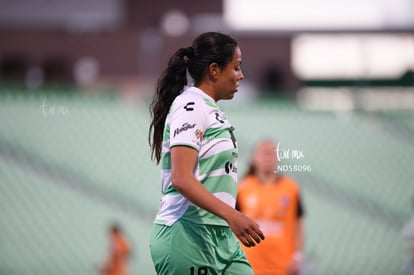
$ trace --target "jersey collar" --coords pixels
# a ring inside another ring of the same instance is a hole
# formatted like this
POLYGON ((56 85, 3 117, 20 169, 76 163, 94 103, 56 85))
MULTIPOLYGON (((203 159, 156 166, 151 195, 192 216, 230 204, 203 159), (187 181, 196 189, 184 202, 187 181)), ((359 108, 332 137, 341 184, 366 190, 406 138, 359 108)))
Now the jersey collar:
POLYGON ((202 90, 196 87, 192 86, 187 89, 187 91, 193 92, 198 94, 212 102, 215 106, 216 104, 216 102, 212 97, 207 94, 202 90))

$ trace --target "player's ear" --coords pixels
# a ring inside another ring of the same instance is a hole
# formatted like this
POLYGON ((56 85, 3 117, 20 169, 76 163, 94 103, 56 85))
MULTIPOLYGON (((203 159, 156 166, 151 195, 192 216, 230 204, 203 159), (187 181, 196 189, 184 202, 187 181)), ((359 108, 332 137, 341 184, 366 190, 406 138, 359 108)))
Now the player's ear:
POLYGON ((221 71, 221 69, 217 63, 214 62, 210 64, 208 68, 208 73, 211 80, 216 81, 218 76, 221 71))

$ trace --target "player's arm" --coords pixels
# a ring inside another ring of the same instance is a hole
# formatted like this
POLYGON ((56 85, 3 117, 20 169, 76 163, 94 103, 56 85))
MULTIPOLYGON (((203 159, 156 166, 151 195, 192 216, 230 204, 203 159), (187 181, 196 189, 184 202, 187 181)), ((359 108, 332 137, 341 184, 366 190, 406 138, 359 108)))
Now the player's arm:
POLYGON ((296 256, 297 258, 301 258, 302 252, 304 247, 304 243, 305 241, 303 220, 304 214, 304 209, 300 193, 298 195, 297 216, 297 225, 295 231, 295 238, 296 256))
POLYGON ((239 240, 247 247, 253 246, 265 238, 259 227, 255 222, 242 213, 236 210, 219 199, 217 198, 211 193, 197 180, 193 174, 197 162, 198 152, 193 148, 186 146, 175 146, 171 148, 171 158, 172 184, 178 191, 190 201, 196 205, 226 220, 231 229, 239 240))
POLYGON ((289 268, 289 275, 294 275, 298 274, 300 265, 302 260, 305 238, 304 228, 303 221, 304 211, 300 195, 298 195, 297 220, 294 233, 295 250, 294 254, 293 259, 289 268))
POLYGON ((299 218, 296 228, 295 233, 295 245, 296 247, 295 251, 296 258, 301 258, 302 253, 304 245, 304 232, 303 219, 301 218, 299 218))

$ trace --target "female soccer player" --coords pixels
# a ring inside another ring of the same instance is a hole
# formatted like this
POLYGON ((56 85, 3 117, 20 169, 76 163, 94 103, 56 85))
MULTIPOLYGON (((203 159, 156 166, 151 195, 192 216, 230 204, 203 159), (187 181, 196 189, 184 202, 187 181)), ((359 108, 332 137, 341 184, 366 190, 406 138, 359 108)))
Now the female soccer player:
POLYGON ((235 236, 246 246, 253 246, 261 241, 264 237, 257 224, 245 215, 235 209, 237 193, 237 166, 238 150, 233 128, 224 113, 216 104, 219 99, 232 99, 244 77, 241 68, 241 51, 236 41, 227 35, 214 32, 210 32, 199 35, 190 47, 180 48, 170 59, 167 68, 161 77, 151 106, 152 120, 150 127, 150 139, 152 133, 152 155, 161 166, 162 197, 159 210, 155 219, 150 244, 152 258, 157 274, 198 275, 213 274, 240 275, 249 275, 253 272, 235 236), (194 82, 194 86, 184 88, 189 83, 186 76, 187 70, 194 82))
POLYGON ((247 258, 251 264, 256 275, 294 275, 298 274, 301 261, 304 238, 304 233, 302 220, 304 213, 298 185, 290 178, 275 172, 278 163, 275 144, 270 140, 264 140, 257 145, 252 158, 250 169, 247 176, 240 182, 237 202, 238 209, 256 221, 260 226, 266 236, 266 240, 256 247, 244 249, 246 253, 247 258))

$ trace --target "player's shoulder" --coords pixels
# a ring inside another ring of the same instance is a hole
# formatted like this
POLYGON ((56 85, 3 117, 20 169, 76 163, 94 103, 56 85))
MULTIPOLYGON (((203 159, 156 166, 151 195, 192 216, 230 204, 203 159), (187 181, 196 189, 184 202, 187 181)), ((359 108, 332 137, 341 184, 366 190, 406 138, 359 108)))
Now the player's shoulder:
POLYGON ((203 94, 203 92, 199 89, 194 87, 190 87, 182 92, 174 101, 174 109, 184 108, 183 109, 183 110, 188 111, 192 111, 196 109, 204 109, 208 107, 208 99, 203 94))
POLYGON ((250 188, 256 184, 257 182, 257 180, 255 176, 253 175, 246 175, 239 183, 239 190, 242 190, 250 188))

